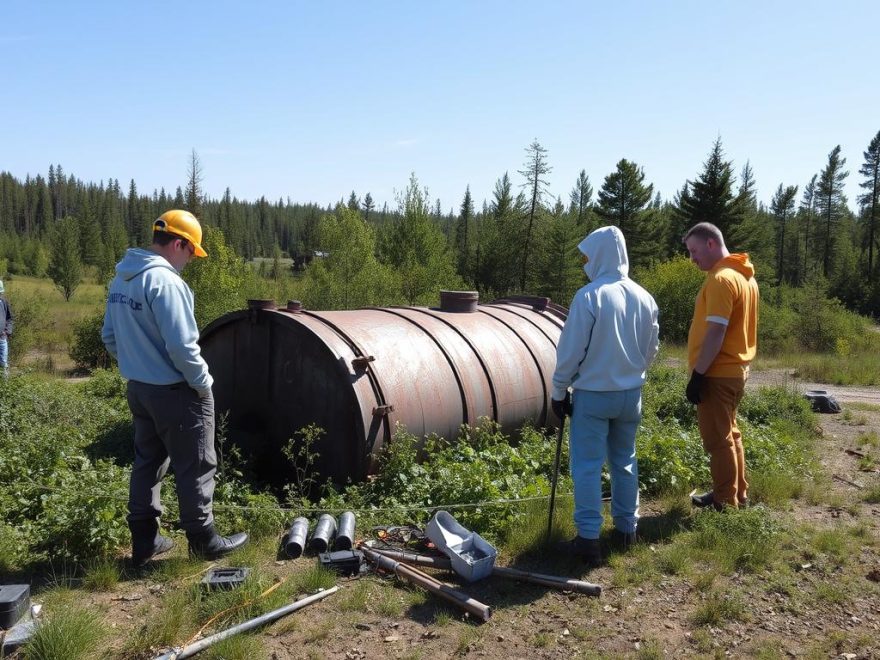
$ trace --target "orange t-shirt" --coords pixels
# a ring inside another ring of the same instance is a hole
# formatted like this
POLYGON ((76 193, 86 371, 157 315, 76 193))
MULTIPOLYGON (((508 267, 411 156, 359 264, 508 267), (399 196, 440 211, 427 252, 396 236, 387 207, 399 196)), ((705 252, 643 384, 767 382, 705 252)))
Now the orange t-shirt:
POLYGON ((721 259, 708 273, 697 298, 688 337, 688 357, 689 369, 693 369, 699 355, 709 322, 719 323, 727 327, 721 348, 705 375, 712 377, 737 377, 743 374, 743 368, 752 361, 756 353, 759 291, 754 275, 754 268, 747 253, 730 255, 721 259))

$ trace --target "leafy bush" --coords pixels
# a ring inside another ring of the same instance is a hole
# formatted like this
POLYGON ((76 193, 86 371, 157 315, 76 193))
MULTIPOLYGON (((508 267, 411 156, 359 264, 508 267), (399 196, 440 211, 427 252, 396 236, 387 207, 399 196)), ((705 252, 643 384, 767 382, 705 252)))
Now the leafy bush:
POLYGON ((105 369, 111 366, 111 358, 104 345, 101 336, 104 317, 104 312, 100 311, 92 315, 82 318, 73 325, 73 341, 70 348, 69 355, 79 369, 92 370, 98 368, 105 369))
POLYGON ((660 332, 662 340, 678 343, 686 342, 694 307, 694 303, 705 276, 688 258, 679 256, 640 272, 636 276, 637 281, 652 294, 658 304, 660 316, 660 332))
POLYGON ((49 303, 46 297, 38 294, 33 295, 17 291, 9 286, 7 296, 14 315, 15 324, 13 338, 9 341, 10 363, 16 364, 32 349, 46 344, 51 330, 49 303))

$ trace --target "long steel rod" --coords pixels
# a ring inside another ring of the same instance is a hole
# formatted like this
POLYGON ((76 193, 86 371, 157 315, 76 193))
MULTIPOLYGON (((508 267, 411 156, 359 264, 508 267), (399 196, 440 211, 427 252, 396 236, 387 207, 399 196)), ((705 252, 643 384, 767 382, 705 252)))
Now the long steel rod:
POLYGON ((175 649, 155 658, 155 660, 176 660, 190 657, 218 642, 239 633, 245 632, 276 620, 309 605, 330 595, 339 590, 338 585, 330 588, 242 623, 193 643, 181 649, 175 649))

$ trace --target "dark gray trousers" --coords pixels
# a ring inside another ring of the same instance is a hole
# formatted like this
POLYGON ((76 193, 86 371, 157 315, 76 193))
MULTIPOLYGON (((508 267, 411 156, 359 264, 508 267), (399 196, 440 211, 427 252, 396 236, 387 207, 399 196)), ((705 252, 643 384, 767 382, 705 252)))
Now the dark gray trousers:
POLYGON ((180 525, 186 532, 198 532, 213 522, 212 503, 217 462, 214 444, 215 425, 213 396, 202 398, 185 383, 161 386, 129 381, 127 389, 127 398, 134 422, 134 447, 135 453, 130 482, 128 522, 155 519, 163 513, 160 498, 161 482, 171 465, 174 474, 180 512, 180 525))

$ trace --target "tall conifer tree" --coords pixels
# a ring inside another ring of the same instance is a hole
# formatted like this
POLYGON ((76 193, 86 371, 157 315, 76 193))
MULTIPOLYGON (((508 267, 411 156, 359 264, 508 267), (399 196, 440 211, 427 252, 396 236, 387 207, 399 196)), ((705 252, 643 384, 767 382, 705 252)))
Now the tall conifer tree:
POLYGON ((846 160, 840 156, 841 148, 838 144, 829 154, 826 166, 819 175, 816 190, 816 205, 821 224, 822 266, 824 276, 829 277, 831 270, 831 259, 833 247, 837 239, 835 229, 846 212, 846 201, 843 191, 844 181, 849 173, 844 168, 846 160))
POLYGON ((862 217, 865 227, 865 242, 867 246, 868 254, 867 275, 868 281, 873 281, 875 275, 874 270, 874 251, 880 227, 880 188, 880 132, 879 130, 863 154, 865 160, 859 171, 866 179, 858 185, 867 191, 857 198, 862 208, 862 217))

